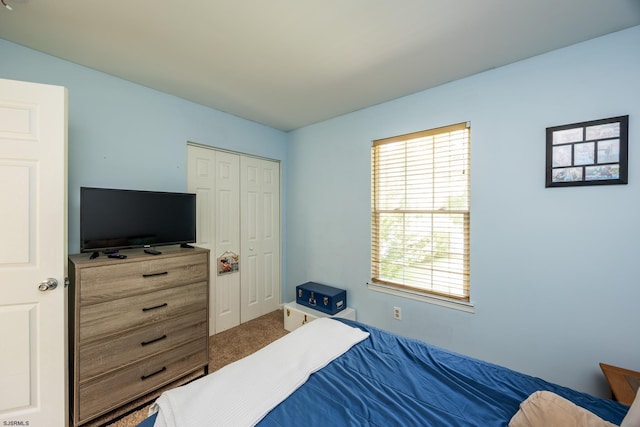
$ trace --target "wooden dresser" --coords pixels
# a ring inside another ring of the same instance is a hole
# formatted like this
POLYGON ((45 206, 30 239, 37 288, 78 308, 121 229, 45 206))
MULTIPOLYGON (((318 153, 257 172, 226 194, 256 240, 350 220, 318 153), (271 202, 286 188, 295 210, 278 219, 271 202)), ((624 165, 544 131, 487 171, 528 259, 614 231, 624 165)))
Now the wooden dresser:
POLYGON ((209 251, 204 248, 161 247, 162 255, 149 255, 138 249, 120 251, 128 257, 124 259, 108 259, 105 255, 89 260, 90 253, 69 256, 69 322, 70 406, 73 425, 78 426, 196 371, 208 372, 208 311, 209 251))

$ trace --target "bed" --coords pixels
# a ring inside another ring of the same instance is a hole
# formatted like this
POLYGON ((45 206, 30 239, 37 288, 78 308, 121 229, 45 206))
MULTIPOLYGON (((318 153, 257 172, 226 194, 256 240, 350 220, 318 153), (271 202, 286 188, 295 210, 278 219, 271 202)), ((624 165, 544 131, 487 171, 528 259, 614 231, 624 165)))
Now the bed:
MULTIPOLYGON (((508 426, 511 421, 519 416, 526 420, 541 414, 547 418, 554 410, 577 420, 575 425, 586 425, 586 418, 603 423, 590 425, 619 425, 627 413, 628 407, 613 401, 598 398, 493 364, 465 356, 356 322, 347 320, 319 319, 298 329, 250 356, 185 386, 164 393, 152 406, 151 415, 138 426, 147 427, 210 425, 309 426, 375 425, 380 426, 508 426)), ((559 425, 570 425, 564 420, 559 425)))

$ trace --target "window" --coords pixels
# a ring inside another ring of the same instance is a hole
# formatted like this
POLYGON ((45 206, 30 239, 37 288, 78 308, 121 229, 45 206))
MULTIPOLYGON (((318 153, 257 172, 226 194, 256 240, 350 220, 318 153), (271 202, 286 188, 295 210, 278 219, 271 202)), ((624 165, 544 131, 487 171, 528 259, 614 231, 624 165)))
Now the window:
POLYGON ((469 280, 470 188, 470 130, 467 123, 454 125, 405 135, 373 141, 372 156, 372 282, 376 284, 423 295, 447 297, 468 303, 470 294, 469 280))

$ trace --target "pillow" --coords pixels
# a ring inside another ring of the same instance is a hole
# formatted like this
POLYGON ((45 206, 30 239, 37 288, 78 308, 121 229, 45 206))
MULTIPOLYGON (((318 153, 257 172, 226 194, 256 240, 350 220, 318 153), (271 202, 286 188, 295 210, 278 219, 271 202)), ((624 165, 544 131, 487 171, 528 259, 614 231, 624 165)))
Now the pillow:
POLYGON ((620 427, 640 427, 640 390, 636 395, 636 396, 630 408, 622 422, 620 427))
POLYGON ((536 391, 520 404, 520 408, 516 414, 512 417, 508 427, 614 427, 615 425, 602 419, 595 414, 554 393, 547 391, 536 391))

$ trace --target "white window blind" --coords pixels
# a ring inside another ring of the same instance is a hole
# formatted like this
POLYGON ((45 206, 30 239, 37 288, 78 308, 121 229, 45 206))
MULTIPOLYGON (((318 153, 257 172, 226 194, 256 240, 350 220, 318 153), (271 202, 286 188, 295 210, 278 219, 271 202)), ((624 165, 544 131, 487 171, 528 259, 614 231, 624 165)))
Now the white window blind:
POLYGON ((466 122, 435 129, 373 141, 372 156, 372 282, 406 289, 416 292, 439 295, 469 302, 469 238, 470 209, 469 204, 470 182, 470 130, 466 122))

